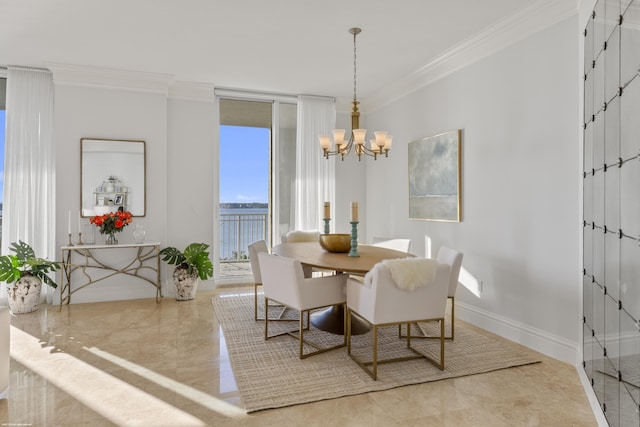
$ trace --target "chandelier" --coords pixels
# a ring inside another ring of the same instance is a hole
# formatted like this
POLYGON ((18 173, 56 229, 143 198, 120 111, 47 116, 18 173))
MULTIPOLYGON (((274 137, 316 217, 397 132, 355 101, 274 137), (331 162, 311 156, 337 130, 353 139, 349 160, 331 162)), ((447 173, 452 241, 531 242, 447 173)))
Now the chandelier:
POLYGON ((335 147, 332 151, 332 144, 331 137, 327 135, 321 135, 319 138, 321 147, 324 153, 324 157, 328 160, 330 156, 340 154, 342 160, 353 150, 360 161, 363 154, 373 157, 375 161, 378 156, 383 154, 387 158, 392 142, 392 136, 388 135, 386 131, 378 131, 374 132, 375 138, 369 141, 369 146, 367 146, 366 135, 366 129, 361 129, 359 125, 359 120, 360 114, 358 110, 359 102, 356 95, 357 82, 356 53, 356 37, 362 30, 359 28, 350 28, 349 33, 353 35, 354 55, 354 85, 351 117, 352 131, 347 142, 344 138, 346 131, 343 129, 335 129, 332 131, 335 147))

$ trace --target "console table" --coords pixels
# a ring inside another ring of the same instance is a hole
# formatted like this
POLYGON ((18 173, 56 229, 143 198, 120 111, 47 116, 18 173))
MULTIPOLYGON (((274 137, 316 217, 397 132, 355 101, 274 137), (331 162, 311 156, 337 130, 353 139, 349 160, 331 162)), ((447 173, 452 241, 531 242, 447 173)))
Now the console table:
POLYGON ((61 267, 62 272, 60 296, 60 311, 63 305, 70 303, 72 294, 88 286, 119 274, 135 277, 149 283, 156 288, 156 302, 159 302, 162 295, 160 271, 160 242, 146 242, 138 244, 134 243, 128 244, 106 245, 74 245, 61 247, 62 259, 61 267), (122 268, 111 265, 103 259, 99 259, 98 254, 111 251, 121 251, 125 249, 135 249, 134 256, 122 268), (81 283, 72 285, 72 274, 77 271, 75 281, 82 277, 81 283), (156 274, 153 279, 143 275, 146 270, 156 274), (107 274, 100 274, 106 270, 107 274))

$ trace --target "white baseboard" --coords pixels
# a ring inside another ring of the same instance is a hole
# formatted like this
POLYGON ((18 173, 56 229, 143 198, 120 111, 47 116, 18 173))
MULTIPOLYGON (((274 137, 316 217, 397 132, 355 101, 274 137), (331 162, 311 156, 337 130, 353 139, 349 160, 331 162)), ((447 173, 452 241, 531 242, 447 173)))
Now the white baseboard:
POLYGON ((551 357, 573 365, 577 364, 577 356, 578 344, 538 329, 512 320, 461 302, 456 301, 456 317, 460 319, 500 336, 530 348, 551 357))
POLYGON ((606 427, 608 423, 604 415, 590 383, 582 367, 581 353, 577 344, 540 330, 461 302, 456 302, 456 318, 460 319, 500 336, 523 345, 548 356, 568 363, 575 367, 594 415, 599 426, 606 427))
POLYGON ((582 367, 581 363, 576 363, 576 369, 577 371, 584 390, 597 422, 599 426, 604 427, 608 427, 609 425, 603 413, 598 400, 587 376, 582 367))

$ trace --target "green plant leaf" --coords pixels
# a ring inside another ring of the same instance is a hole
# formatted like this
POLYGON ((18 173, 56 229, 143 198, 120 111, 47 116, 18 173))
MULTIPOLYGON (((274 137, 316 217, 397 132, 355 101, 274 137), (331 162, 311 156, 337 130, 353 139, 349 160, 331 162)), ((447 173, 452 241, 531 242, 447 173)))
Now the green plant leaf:
POLYGON ((198 272, 199 278, 206 281, 209 277, 213 276, 213 265, 211 261, 207 252, 202 252, 194 257, 193 263, 198 272))
POLYGON ((15 252, 18 259, 24 261, 36 257, 35 253, 31 246, 22 241, 17 242, 13 242, 10 246, 10 250, 15 252))
POLYGON ((57 288, 57 284, 46 274, 36 274, 36 276, 40 278, 43 282, 50 286, 54 288, 57 288))
POLYGON ((17 266, 17 257, 14 255, 6 255, 0 257, 0 281, 2 282, 11 283, 20 278, 21 272, 17 266), (16 271, 17 273, 17 279, 16 276, 16 271))
POLYGON ((175 265, 179 265, 186 261, 185 255, 180 251, 174 247, 168 247, 161 250, 159 254, 163 256, 163 261, 165 261, 169 264, 175 265))

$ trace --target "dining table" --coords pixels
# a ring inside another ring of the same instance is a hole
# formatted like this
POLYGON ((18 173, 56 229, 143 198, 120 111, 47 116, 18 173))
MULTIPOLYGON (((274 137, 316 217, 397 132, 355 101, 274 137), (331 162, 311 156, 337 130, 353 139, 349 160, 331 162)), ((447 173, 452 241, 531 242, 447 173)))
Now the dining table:
MULTIPOLYGON (((415 256, 408 253, 373 245, 362 245, 358 244, 357 249, 359 256, 351 256, 347 253, 328 252, 317 242, 294 242, 278 244, 272 248, 272 253, 285 257, 299 260, 301 264, 322 270, 348 274, 362 277, 378 263, 385 260, 411 257, 415 256)), ((324 331, 344 336, 344 305, 337 305, 312 314, 310 321, 314 327, 324 331)), ((369 324, 354 315, 352 319, 352 335, 366 334, 370 329, 369 324)))

